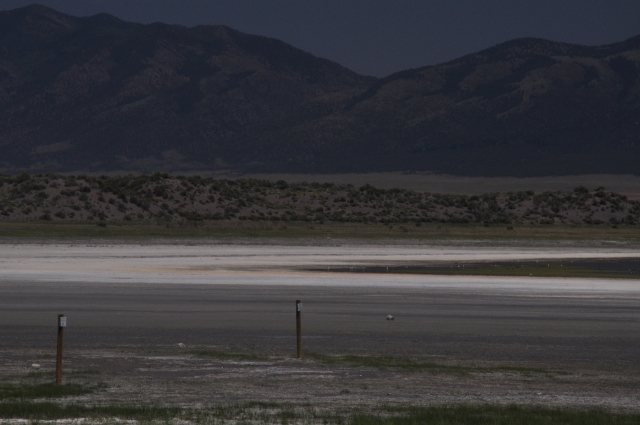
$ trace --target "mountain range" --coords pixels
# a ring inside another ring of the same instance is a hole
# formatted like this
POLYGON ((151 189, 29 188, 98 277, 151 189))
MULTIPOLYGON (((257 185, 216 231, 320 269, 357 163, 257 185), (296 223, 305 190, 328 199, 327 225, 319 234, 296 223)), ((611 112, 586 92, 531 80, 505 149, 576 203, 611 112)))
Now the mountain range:
POLYGON ((165 24, 145 25, 125 22, 105 14, 82 18, 65 15, 43 6, 35 5, 0 13, 0 169, 4 172, 106 172, 110 171, 167 172, 232 170, 242 172, 349 173, 391 171, 415 171, 474 176, 528 176, 606 173, 613 174, 640 174, 640 36, 610 45, 590 47, 529 38, 512 40, 443 64, 402 71, 383 78, 361 76, 336 63, 317 57, 275 39, 245 34, 224 26, 185 27, 165 24))

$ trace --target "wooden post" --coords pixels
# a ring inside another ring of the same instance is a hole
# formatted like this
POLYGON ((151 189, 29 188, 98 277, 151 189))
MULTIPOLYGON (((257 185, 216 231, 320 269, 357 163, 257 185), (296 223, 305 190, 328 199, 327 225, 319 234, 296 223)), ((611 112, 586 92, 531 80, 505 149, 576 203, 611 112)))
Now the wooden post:
POLYGON ((297 358, 300 359, 302 358, 302 343, 301 320, 301 311, 302 305, 300 300, 296 300, 296 322, 297 344, 297 358))
POLYGON ((63 346, 63 331, 66 326, 66 317, 62 314, 58 314, 58 320, 57 343, 56 368, 56 385, 62 385, 62 368, 63 346))

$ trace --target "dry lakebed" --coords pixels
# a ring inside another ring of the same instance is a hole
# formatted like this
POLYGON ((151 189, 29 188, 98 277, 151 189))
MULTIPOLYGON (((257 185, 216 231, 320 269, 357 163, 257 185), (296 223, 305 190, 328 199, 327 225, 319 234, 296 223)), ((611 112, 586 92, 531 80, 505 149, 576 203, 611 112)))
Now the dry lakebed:
POLYGON ((54 380, 57 313, 68 317, 64 335, 64 382, 91 389, 64 397, 63 402, 96 405, 175 406, 192 409, 217 405, 252 406, 288 406, 292 409, 314 409, 330 416, 355 409, 366 412, 383 406, 516 405, 587 409, 598 408, 615 412, 640 412, 640 281, 634 273, 640 259, 640 246, 631 242, 407 241, 309 240, 151 240, 147 241, 63 240, 4 240, 0 245, 0 382, 5 386, 37 386, 54 380), (572 263, 591 264, 615 260, 630 272, 628 278, 577 277, 524 275, 446 274, 422 273, 429 268, 502 267, 513 265, 570 267, 572 263), (296 359, 295 300, 302 300, 303 359, 296 359))

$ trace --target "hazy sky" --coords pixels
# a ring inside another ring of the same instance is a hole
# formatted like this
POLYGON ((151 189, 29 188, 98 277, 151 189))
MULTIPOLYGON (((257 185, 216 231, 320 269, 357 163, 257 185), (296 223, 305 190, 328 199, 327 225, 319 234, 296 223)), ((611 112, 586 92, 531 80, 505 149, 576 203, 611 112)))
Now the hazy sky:
MULTIPOLYGON (((223 24, 248 33, 275 37, 316 55, 330 59, 362 74, 382 76, 404 69, 439 63, 518 37, 538 37, 559 41, 592 45, 613 43, 640 34, 640 0, 40 0, 36 2, 68 14, 83 16, 106 12, 124 20, 143 23, 162 22, 193 26, 203 24, 223 24)), ((32 4, 34 0, 0 0, 0 11, 32 4)))

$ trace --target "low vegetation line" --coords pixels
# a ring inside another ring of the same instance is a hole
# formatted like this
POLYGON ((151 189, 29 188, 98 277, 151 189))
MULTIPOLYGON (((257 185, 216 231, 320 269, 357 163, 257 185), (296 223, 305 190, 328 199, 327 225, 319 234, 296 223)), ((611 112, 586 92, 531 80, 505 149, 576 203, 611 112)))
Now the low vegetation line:
POLYGON ((406 371, 440 373, 449 373, 462 375, 472 373, 488 373, 503 372, 525 374, 567 375, 570 373, 563 371, 552 371, 543 369, 511 366, 498 366, 490 367, 470 366, 448 365, 430 362, 420 362, 412 359, 396 357, 368 356, 350 355, 330 356, 317 353, 309 352, 305 356, 319 362, 327 364, 345 364, 358 367, 370 367, 380 369, 398 369, 406 371))
POLYGON ((436 240, 455 239, 542 240, 625 240, 631 242, 640 242, 640 226, 622 226, 615 229, 599 226, 566 227, 562 226, 513 226, 512 231, 505 227, 470 224, 426 224, 421 226, 387 225, 376 223, 316 223, 290 222, 285 225, 272 222, 227 221, 192 223, 169 225, 154 223, 110 223, 104 227, 93 224, 32 221, 26 222, 9 222, 0 220, 0 241, 4 238, 28 238, 117 239, 178 238, 214 238, 219 239, 245 237, 256 238, 281 238, 285 239, 306 238, 335 238, 368 240, 379 239, 436 240))
POLYGON ((351 416, 349 425, 416 425, 420 424, 461 425, 554 425, 558 424, 569 425, 637 425, 640 421, 640 414, 634 413, 613 413, 601 410, 593 409, 584 410, 519 406, 515 405, 507 406, 499 406, 486 405, 482 406, 439 406, 435 407, 387 408, 385 414, 358 414, 351 416))
POLYGON ((578 226, 616 228, 640 225, 640 202, 606 190, 602 187, 591 189, 579 186, 570 192, 539 192, 527 191, 466 196, 412 191, 401 189, 382 189, 366 184, 359 187, 329 183, 293 183, 252 179, 227 180, 189 176, 173 176, 157 173, 152 175, 100 176, 43 174, 11 176, 0 175, 0 220, 10 222, 89 223, 103 227, 113 223, 161 224, 170 227, 198 226, 220 222, 244 222, 268 224, 277 229, 287 227, 289 223, 305 223, 319 225, 326 223, 341 223, 376 224, 402 227, 401 232, 412 233, 414 228, 430 224, 472 224, 486 226, 500 226, 507 230, 515 230, 515 226, 578 226))
POLYGON ((323 411, 311 405, 300 406, 258 402, 239 405, 206 406, 197 408, 144 406, 87 406, 76 404, 60 405, 52 402, 0 402, 0 419, 57 420, 83 418, 85 423, 102 423, 113 420, 131 420, 147 423, 167 423, 178 422, 188 424, 210 423, 223 424, 251 423, 272 424, 285 424, 290 423, 336 425, 420 425, 424 424, 457 425, 556 425, 637 425, 640 421, 640 413, 617 413, 596 409, 547 408, 535 406, 457 405, 448 406, 416 407, 402 406, 382 407, 365 412, 357 408, 343 409, 339 412, 323 411))
POLYGON ((174 419, 184 411, 177 407, 131 406, 87 406, 79 404, 61 404, 50 402, 35 402, 20 400, 22 401, 0 402, 0 418, 18 418, 36 420, 50 420, 84 418, 109 418, 132 419, 140 421, 157 420, 161 419, 166 420, 174 419))
POLYGON ((9 399, 25 399, 48 398, 57 398, 82 395, 91 393, 101 388, 102 385, 89 386, 77 384, 72 384, 56 385, 52 383, 42 383, 38 384, 0 384, 0 400, 9 399))
MULTIPOLYGON (((563 371, 553 371, 544 369, 510 366, 493 366, 489 367, 448 365, 430 362, 422 362, 407 358, 386 356, 336 355, 327 355, 314 352, 306 352, 304 356, 319 363, 330 365, 342 364, 357 367, 368 367, 380 369, 397 369, 414 372, 448 373, 462 375, 472 373, 490 373, 501 372, 525 374, 567 375, 570 373, 563 371)), ((188 354, 223 361, 227 360, 234 361, 270 361, 277 360, 271 357, 242 353, 230 353, 218 350, 202 349, 188 351, 188 354)))

